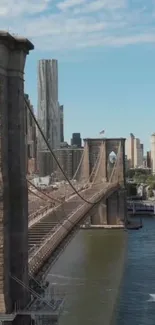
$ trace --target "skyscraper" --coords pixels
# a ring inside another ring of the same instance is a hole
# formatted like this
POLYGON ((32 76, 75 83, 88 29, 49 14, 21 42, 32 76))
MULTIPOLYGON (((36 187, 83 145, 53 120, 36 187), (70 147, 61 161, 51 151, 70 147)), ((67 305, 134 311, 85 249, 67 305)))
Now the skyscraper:
POLYGON ((136 138, 134 140, 134 168, 141 167, 143 166, 143 147, 141 143, 140 144, 140 139, 136 138))
MULTIPOLYGON (((52 148, 56 149, 60 147, 60 112, 58 100, 58 64, 57 60, 40 60, 38 64, 38 120, 41 127, 44 133, 52 148)), ((41 151, 46 149, 46 145, 41 135, 38 133, 38 150, 41 151)))
POLYGON ((80 133, 74 133, 72 134, 71 145, 74 146, 78 146, 76 147, 81 148, 82 142, 80 133))
POLYGON ((140 143, 140 139, 136 138, 135 137, 132 133, 131 133, 129 138, 126 141, 126 152, 128 163, 128 167, 131 168, 135 168, 139 167, 143 165, 143 144, 140 143))
POLYGON ((130 136, 126 141, 125 147, 126 149, 126 153, 128 161, 128 166, 129 168, 133 168, 134 166, 134 142, 135 136, 131 133, 130 132, 130 136))
POLYGON ((61 105, 59 106, 60 112, 60 142, 63 143, 64 141, 64 109, 63 105, 61 105))
POLYGON ((151 168, 151 151, 147 151, 147 158, 146 156, 147 162, 147 168, 151 168))

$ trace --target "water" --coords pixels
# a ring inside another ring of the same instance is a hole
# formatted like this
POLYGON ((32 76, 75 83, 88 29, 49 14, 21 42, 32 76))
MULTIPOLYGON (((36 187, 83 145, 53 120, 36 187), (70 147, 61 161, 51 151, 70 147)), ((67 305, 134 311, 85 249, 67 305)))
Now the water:
POLYGON ((64 308, 64 312, 60 318, 59 325, 80 325, 103 324, 103 319, 107 325, 111 318, 116 298, 117 291, 123 271, 123 265, 125 249, 125 245, 127 233, 121 230, 106 231, 100 230, 94 230, 90 231, 86 230, 81 230, 77 234, 51 269, 48 276, 48 280, 53 283, 66 293, 66 299, 64 308))
POLYGON ((74 237, 63 253, 49 272, 48 279, 57 288, 62 292, 66 293, 66 297, 64 310, 60 318, 59 325, 106 325, 110 324, 117 325, 155 325, 155 302, 148 302, 150 297, 149 294, 155 294, 155 221, 152 219, 145 219, 143 230, 126 232, 121 230, 115 230, 105 231, 101 230, 81 231, 74 237))
POLYGON ((135 232, 136 231, 129 232, 128 237, 128 246, 124 274, 120 291, 120 295, 117 303, 115 319, 114 324, 119 325, 155 325, 155 302, 147 301, 151 299, 150 298, 149 294, 155 294, 155 220, 149 218, 143 220, 144 226, 142 230, 135 232))

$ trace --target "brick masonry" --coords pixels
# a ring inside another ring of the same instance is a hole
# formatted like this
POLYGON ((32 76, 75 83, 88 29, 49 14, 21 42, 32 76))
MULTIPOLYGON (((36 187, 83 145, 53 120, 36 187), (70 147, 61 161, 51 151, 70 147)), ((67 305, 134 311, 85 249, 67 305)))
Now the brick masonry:
POLYGON ((0 130, 0 216, 0 313, 10 313, 14 308, 17 303, 23 308, 27 300, 28 296, 22 286, 18 285, 15 281, 11 279, 10 274, 14 275, 25 283, 28 283, 28 195, 26 177, 25 141, 24 118, 25 114, 24 109, 24 82, 23 73, 25 64, 26 56, 33 46, 28 40, 11 36, 9 33, 0 31, 0 121, 1 125, 0 130))

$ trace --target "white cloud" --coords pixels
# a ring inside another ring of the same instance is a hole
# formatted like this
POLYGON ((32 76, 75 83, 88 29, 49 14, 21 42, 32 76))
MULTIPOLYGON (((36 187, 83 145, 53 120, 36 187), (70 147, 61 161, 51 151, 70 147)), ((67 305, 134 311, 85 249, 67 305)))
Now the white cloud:
POLYGON ((4 17, 8 18, 14 16, 19 16, 25 14, 30 14, 30 15, 42 12, 46 9, 47 9, 50 2, 50 0, 0 0, 0 17, 4 17))
POLYGON ((49 16, 44 18, 29 22, 26 27, 25 30, 26 34, 30 37, 43 36, 47 36, 45 35, 52 36, 57 35, 57 37, 63 37, 67 34, 70 38, 70 34, 74 35, 78 33, 89 33, 103 30, 107 27, 105 23, 101 21, 97 21, 95 18, 91 17, 71 18, 71 17, 66 20, 63 16, 55 15, 51 15, 49 16), (39 31, 39 36, 38 34, 38 29, 39 31))
POLYGON ((87 4, 82 8, 76 10, 75 13, 81 13, 79 12, 88 13, 95 12, 99 11, 103 9, 113 9, 124 8, 126 5, 126 1, 124 0, 95 0, 91 2, 87 2, 87 4))
POLYGON ((88 47, 115 46, 121 46, 129 44, 148 43, 155 43, 155 14, 150 9, 148 2, 153 1, 144 0, 137 2, 135 8, 132 4, 130 0, 66 0, 62 1, 48 0, 0 0, 0 29, 5 27, 11 31, 25 36, 31 39, 37 49, 50 51, 88 47))
POLYGON ((85 3, 87 1, 85 0, 65 0, 67 1, 59 2, 57 5, 57 6, 60 10, 64 10, 75 7, 76 6, 78 6, 85 3))

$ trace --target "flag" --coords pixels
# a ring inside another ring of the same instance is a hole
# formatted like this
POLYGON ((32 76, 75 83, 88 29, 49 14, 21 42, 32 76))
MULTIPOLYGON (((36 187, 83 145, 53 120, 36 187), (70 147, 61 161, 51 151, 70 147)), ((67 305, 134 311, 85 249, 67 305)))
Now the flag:
POLYGON ((104 134, 105 132, 105 130, 103 130, 98 134, 104 134))

